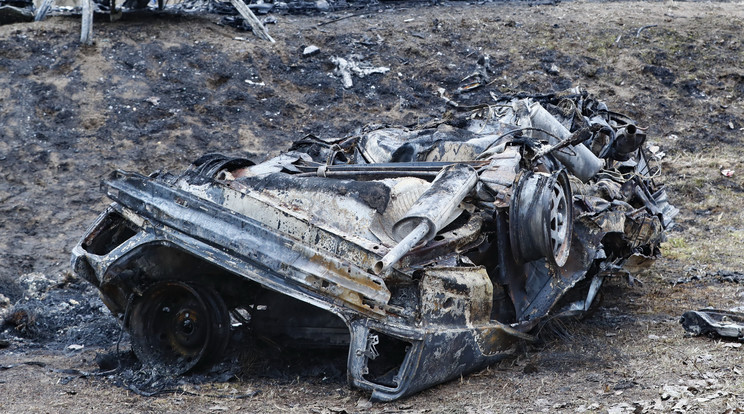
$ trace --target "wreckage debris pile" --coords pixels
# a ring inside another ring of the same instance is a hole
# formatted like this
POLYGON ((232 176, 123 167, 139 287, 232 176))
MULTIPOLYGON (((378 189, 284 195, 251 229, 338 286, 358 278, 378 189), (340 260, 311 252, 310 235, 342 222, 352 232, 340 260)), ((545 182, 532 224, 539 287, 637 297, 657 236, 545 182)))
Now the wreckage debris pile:
MULTIPOLYGON (((535 339, 530 332, 542 321, 554 315, 573 315, 589 310, 605 278, 617 274, 628 259, 655 257, 678 209, 668 203, 665 190, 654 182, 660 167, 644 152, 645 129, 580 89, 566 93, 537 96, 491 96, 486 102, 465 107, 439 93, 455 111, 448 119, 415 129, 399 127, 370 127, 355 135, 333 140, 309 136, 295 142, 288 152, 258 164, 246 159, 207 153, 179 175, 161 172, 147 177, 134 172, 114 171, 103 187, 114 202, 72 252, 75 273, 98 287, 106 304, 130 332, 133 350, 143 364, 166 375, 182 374, 213 361, 229 346, 233 317, 256 337, 290 345, 357 348, 347 353, 351 385, 372 391, 374 399, 391 400, 479 368, 512 354, 514 341, 535 339), (451 332, 446 338, 436 336, 438 331, 451 332)), ((352 61, 336 60, 342 79, 388 70, 362 67, 352 61)))
MULTIPOLYGON (((48 14, 81 14, 81 6, 71 7, 66 5, 62 6, 47 2, 39 3, 37 8, 32 0, 0 0, 0 25, 37 20, 43 20, 48 14)), ((322 0, 310 1, 300 0, 251 2, 250 0, 244 2, 255 15, 278 14, 316 14, 325 12, 349 9, 353 5, 343 0, 322 0)), ((164 2, 163 8, 172 11, 178 12, 193 13, 197 12, 224 15, 221 24, 229 25, 249 32, 252 28, 229 1, 211 0, 185 0, 173 2, 164 2)), ((146 9, 156 9, 160 7, 157 2, 146 0, 127 0, 117 5, 122 11, 132 11, 146 9)), ((96 13, 110 13, 110 2, 106 0, 92 0, 92 10, 96 13)), ((362 0, 353 2, 354 7, 377 4, 377 2, 368 0, 362 0)), ((277 22, 272 16, 263 17, 263 25, 277 22)))

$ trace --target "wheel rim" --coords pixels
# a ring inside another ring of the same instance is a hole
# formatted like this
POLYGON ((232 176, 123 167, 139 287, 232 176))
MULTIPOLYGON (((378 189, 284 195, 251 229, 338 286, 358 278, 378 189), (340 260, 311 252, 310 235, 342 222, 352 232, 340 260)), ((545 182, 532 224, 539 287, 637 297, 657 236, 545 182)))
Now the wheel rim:
POLYGON ((558 179, 553 184, 550 197, 548 218, 549 220, 549 240, 554 260, 561 267, 566 261, 568 256, 569 246, 567 240, 569 236, 569 229, 568 216, 570 212, 565 191, 558 179))
POLYGON ((527 172, 519 180, 513 193, 509 212, 510 228, 510 243, 514 259, 518 263, 524 263, 545 257, 550 265, 561 267, 565 265, 569 257, 573 228, 572 196, 567 174, 561 170, 551 174, 527 172))
POLYGON ((223 352, 229 338, 229 315, 221 297, 209 288, 187 284, 183 282, 159 282, 149 287, 134 303, 128 324, 132 337, 132 348, 142 363, 163 373, 175 375, 181 374, 217 357, 223 352))

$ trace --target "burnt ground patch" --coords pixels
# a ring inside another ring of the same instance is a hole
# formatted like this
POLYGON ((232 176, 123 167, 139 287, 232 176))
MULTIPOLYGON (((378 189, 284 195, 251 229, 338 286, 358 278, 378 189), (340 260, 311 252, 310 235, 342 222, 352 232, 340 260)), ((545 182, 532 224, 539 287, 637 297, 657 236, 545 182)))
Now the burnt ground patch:
MULTIPOLYGON (((551 5, 441 3, 424 9, 419 2, 384 3, 352 12, 277 15, 277 24, 268 26, 278 42, 274 46, 252 40, 251 34, 218 25, 219 16, 125 15, 118 23, 95 20, 95 45, 83 48, 78 42, 79 19, 56 17, 42 23, 0 26, 0 292, 9 299, 0 305, 4 320, 17 309, 16 317, 6 321, 0 339, 7 341, 6 358, 36 351, 60 352, 69 365, 92 361, 87 352, 98 346, 111 353, 118 335, 118 325, 102 306, 91 286, 67 279, 70 250, 107 202, 99 190, 99 181, 114 168, 148 173, 158 169, 178 171, 207 151, 233 154, 259 160, 307 134, 325 137, 349 136, 365 124, 418 125, 446 116, 449 108, 436 92, 443 87, 449 97, 466 104, 488 101, 490 94, 558 92, 581 85, 648 129, 649 141, 665 152, 665 176, 673 203, 681 207, 680 229, 670 234, 669 257, 641 276, 647 286, 630 288, 636 295, 619 294, 573 333, 580 342, 583 334, 592 359, 569 370, 579 353, 560 348, 559 341, 540 350, 540 359, 528 355, 413 397, 417 407, 466 411, 466 404, 492 410, 548 409, 560 403, 572 410, 597 401, 604 409, 627 399, 628 402, 659 397, 659 387, 688 380, 700 371, 730 376, 740 357, 703 339, 687 341, 676 334, 674 320, 686 305, 733 304, 740 293, 733 284, 671 287, 667 281, 708 266, 703 272, 738 269, 742 262, 729 248, 740 242, 741 128, 744 127, 742 74, 741 10, 724 3, 566 3, 551 5), (355 86, 344 89, 329 58, 357 56, 369 65, 390 67, 388 74, 353 78, 355 86), (467 76, 482 70, 481 57, 489 56, 488 80, 481 88, 455 95, 467 76), (35 292, 27 282, 41 275, 50 282, 35 292), (538 373, 524 374, 524 359, 537 361, 538 373), (320 53, 303 58, 301 51, 308 45, 318 45, 320 53), (614 390, 621 379, 642 385, 614 390), (550 407, 536 407, 535 396, 550 400, 550 407), (722 177, 719 169, 733 167, 734 177, 722 177), (556 384, 572 380, 569 391, 561 392, 556 384), (81 352, 68 350, 68 345, 86 345, 81 352)), ((127 397, 75 378, 62 389, 54 375, 25 377, 23 371, 3 371, 8 393, 0 398, 13 398, 18 382, 26 382, 23 393, 34 392, 40 404, 130 410, 118 402, 127 397)), ((291 397, 272 401, 302 409, 318 400, 351 412, 362 395, 334 391, 342 385, 322 381, 280 384, 271 388, 291 397)), ((12 402, 26 411, 42 411, 19 396, 12 402)), ((133 411, 154 411, 153 402, 135 401, 133 411)), ((206 410, 212 400, 188 400, 206 410)), ((265 407, 266 399, 242 407, 265 407)))

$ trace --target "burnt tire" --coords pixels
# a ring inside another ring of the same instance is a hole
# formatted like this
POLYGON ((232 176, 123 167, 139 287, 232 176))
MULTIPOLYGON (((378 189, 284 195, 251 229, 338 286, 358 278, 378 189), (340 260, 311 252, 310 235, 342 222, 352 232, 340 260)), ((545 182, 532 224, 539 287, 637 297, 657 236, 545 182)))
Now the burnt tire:
POLYGON ((131 312, 126 322, 131 335, 132 349, 142 364, 166 375, 179 375, 196 368, 205 366, 221 357, 229 341, 230 329, 230 318, 228 310, 222 298, 211 288, 178 281, 157 282, 147 288, 142 295, 133 301, 131 312))

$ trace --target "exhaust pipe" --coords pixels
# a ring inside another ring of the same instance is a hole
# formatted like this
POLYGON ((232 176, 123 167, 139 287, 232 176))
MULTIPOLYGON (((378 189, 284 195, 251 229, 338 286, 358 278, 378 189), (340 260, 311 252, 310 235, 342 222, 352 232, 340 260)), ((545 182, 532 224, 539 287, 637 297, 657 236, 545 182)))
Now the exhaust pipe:
POLYGON ((397 221, 393 227, 393 234, 399 241, 383 258, 375 263, 372 272, 378 275, 386 272, 416 245, 423 240, 428 241, 435 237, 437 232, 453 221, 462 211, 457 207, 474 187, 477 181, 477 173, 471 166, 463 164, 455 164, 443 168, 432 183, 431 187, 424 192, 408 211, 404 217, 397 221))

